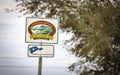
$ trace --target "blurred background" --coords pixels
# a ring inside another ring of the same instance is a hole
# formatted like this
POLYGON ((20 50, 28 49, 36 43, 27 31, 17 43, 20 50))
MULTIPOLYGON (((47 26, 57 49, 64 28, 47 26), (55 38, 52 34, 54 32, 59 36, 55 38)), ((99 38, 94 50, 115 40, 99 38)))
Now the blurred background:
MULTIPOLYGON (((8 8, 14 8, 16 4, 15 3, 13 0, 0 0, 0 75, 37 75, 38 73, 38 58, 36 57, 28 57, 27 54, 27 48, 28 44, 26 43, 25 42, 25 23, 26 17, 30 17, 28 16, 22 16, 21 14, 11 13, 13 12, 7 13, 6 13, 5 9, 8 8)), ((70 65, 77 60, 74 56, 71 55, 68 51, 63 48, 64 47, 63 44, 65 39, 69 39, 72 35, 71 33, 62 33, 60 30, 59 33, 59 43, 55 45, 55 56, 52 58, 43 58, 43 63, 42 74, 45 75, 75 75, 74 73, 70 73, 67 68, 70 65)))

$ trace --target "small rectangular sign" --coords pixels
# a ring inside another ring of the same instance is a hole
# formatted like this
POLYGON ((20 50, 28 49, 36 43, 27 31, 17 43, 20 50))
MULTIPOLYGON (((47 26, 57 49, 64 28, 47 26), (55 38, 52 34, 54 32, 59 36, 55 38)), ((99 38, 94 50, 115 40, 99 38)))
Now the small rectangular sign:
POLYGON ((42 41, 44 43, 58 43, 58 19, 54 18, 43 18, 45 19, 37 18, 30 17, 26 18, 26 32, 25 41, 28 43, 40 43, 42 41))
POLYGON ((30 44, 32 45, 28 45, 28 56, 33 57, 53 57, 54 55, 54 46, 52 45, 41 45, 43 46, 38 45, 34 45, 30 44))

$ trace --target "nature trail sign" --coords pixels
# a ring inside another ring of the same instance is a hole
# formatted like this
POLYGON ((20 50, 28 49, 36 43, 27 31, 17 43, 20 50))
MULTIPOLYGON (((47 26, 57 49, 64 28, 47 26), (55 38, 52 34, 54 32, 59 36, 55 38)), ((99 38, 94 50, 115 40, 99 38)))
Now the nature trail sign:
POLYGON ((43 18, 45 19, 41 18, 43 19, 39 18, 27 17, 26 20, 26 27, 25 38, 25 42, 28 43, 40 43, 40 45, 38 45, 32 44, 28 45, 28 56, 31 57, 39 57, 38 70, 38 75, 42 75, 42 57, 53 57, 54 55, 54 46, 52 45, 41 45, 43 44, 47 44, 45 43, 50 44, 57 44, 58 42, 58 19, 52 18, 43 18))
POLYGON ((28 43, 40 43, 42 41, 44 43, 58 43, 58 19, 51 18, 53 19, 45 18, 46 19, 34 18, 28 17, 26 20, 26 36, 25 41, 28 43))

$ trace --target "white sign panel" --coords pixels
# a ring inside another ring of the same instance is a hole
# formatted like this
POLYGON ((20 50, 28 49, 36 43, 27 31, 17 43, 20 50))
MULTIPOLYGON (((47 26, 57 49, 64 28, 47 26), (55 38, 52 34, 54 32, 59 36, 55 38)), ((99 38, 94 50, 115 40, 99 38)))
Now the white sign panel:
POLYGON ((47 18, 43 19, 37 18, 28 17, 26 20, 26 37, 25 38, 27 39, 25 39, 27 43, 40 43, 42 41, 44 43, 58 43, 58 19, 52 18, 47 18))
POLYGON ((53 57, 54 55, 54 46, 50 45, 49 46, 47 45, 39 46, 41 45, 28 45, 28 56, 33 57, 53 57))

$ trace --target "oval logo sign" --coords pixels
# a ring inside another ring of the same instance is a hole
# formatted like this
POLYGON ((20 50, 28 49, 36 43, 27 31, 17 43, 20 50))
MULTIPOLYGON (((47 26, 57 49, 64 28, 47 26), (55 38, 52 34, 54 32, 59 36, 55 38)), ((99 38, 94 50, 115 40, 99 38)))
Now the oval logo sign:
POLYGON ((29 25, 28 30, 28 31, 30 35, 30 37, 29 35, 30 39, 35 39, 33 40, 37 39, 41 39, 52 40, 54 39, 53 35, 56 33, 56 29, 53 24, 49 23, 51 22, 43 21, 37 21, 33 22, 33 23, 29 25))

